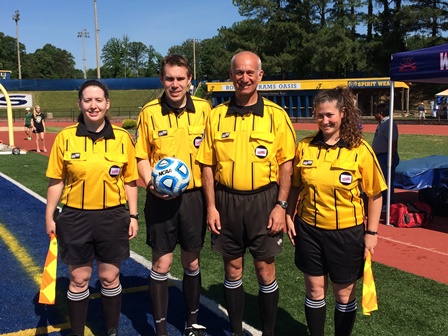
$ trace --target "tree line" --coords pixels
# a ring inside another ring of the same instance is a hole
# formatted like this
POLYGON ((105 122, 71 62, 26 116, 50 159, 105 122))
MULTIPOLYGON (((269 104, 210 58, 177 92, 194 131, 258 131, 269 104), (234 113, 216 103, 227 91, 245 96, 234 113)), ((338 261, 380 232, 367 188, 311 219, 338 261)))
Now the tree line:
MULTIPOLYGON (((278 79, 336 78, 353 77, 388 76, 390 55, 397 52, 422 48, 446 43, 448 39, 444 35, 448 29, 448 2, 442 0, 238 0, 233 0, 244 20, 235 23, 230 27, 221 27, 213 37, 201 40, 188 39, 180 45, 172 46, 168 52, 181 54, 187 57, 193 66, 197 80, 227 79, 230 58, 238 51, 250 50, 260 55, 266 75, 278 79)), ((106 42, 101 51, 101 77, 108 78, 139 77, 158 76, 162 55, 151 45, 132 41, 127 34, 120 38, 112 38, 106 42)), ((21 71, 23 79, 44 79, 83 78, 83 70, 76 69, 73 54, 48 43, 33 53, 26 53, 26 46, 20 43, 21 71)), ((12 70, 12 78, 18 78, 17 46, 16 39, 0 32, 0 69, 12 70)), ((96 69, 87 69, 87 78, 96 78, 96 69)))

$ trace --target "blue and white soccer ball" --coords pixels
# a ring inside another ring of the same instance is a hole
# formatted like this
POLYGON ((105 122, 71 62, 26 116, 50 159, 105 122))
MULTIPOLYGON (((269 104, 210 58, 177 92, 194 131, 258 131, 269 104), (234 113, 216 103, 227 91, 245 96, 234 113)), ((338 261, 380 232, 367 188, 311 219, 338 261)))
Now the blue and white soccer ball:
POLYGON ((190 171, 187 165, 182 160, 171 157, 167 157, 158 161, 155 165, 152 171, 152 182, 155 188, 159 193, 174 196, 178 196, 186 190, 190 181, 190 171))

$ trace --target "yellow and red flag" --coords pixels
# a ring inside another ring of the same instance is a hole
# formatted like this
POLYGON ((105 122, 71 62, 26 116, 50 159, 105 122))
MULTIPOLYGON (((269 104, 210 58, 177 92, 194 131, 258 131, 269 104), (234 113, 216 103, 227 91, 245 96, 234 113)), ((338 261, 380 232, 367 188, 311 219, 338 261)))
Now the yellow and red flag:
POLYGON ((38 302, 42 304, 48 304, 52 305, 55 304, 56 294, 56 275, 57 267, 58 249, 58 245, 57 238, 53 232, 50 237, 50 241, 49 248, 47 254, 43 272, 38 302))
POLYGON ((372 268, 371 255, 369 251, 365 261, 364 268, 363 282, 362 295, 362 307, 364 315, 370 315, 372 311, 378 310, 377 296, 376 291, 372 268))

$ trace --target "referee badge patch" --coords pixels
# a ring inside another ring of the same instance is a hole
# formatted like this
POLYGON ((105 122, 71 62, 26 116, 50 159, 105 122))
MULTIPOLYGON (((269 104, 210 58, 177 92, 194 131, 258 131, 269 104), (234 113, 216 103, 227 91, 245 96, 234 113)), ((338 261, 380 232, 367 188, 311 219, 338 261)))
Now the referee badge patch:
POLYGON ((81 154, 79 153, 72 153, 71 155, 71 159, 79 159, 81 156, 81 154))
POLYGON ((312 166, 313 162, 313 160, 303 160, 303 163, 302 161, 303 166, 312 166))
POLYGON ((340 174, 339 181, 344 185, 348 185, 352 183, 353 182, 353 178, 351 174, 347 172, 344 172, 340 174))
POLYGON ((158 132, 158 136, 166 136, 168 135, 168 131, 166 130, 161 130, 159 131, 158 132))
POLYGON ((221 138, 224 139, 228 138, 230 135, 230 133, 228 132, 224 132, 226 133, 222 133, 221 138))
POLYGON ((109 175, 112 177, 114 177, 119 176, 120 172, 120 167, 116 166, 112 166, 109 171, 109 175))
POLYGON ((194 140, 194 146, 195 148, 199 148, 200 145, 203 139, 202 137, 196 137, 194 140))
POLYGON ((255 150, 255 155, 259 158, 263 158, 267 157, 268 153, 268 151, 266 147, 264 146, 258 146, 255 150))

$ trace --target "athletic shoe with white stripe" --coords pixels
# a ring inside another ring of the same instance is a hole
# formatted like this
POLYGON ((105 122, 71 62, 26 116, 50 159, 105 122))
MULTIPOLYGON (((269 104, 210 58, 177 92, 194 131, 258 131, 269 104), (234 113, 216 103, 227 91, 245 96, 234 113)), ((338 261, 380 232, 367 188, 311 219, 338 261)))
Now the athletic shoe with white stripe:
POLYGON ((185 336, 203 336, 207 335, 205 333, 206 327, 203 326, 198 324, 192 324, 192 326, 190 327, 185 328, 184 335, 185 336))

